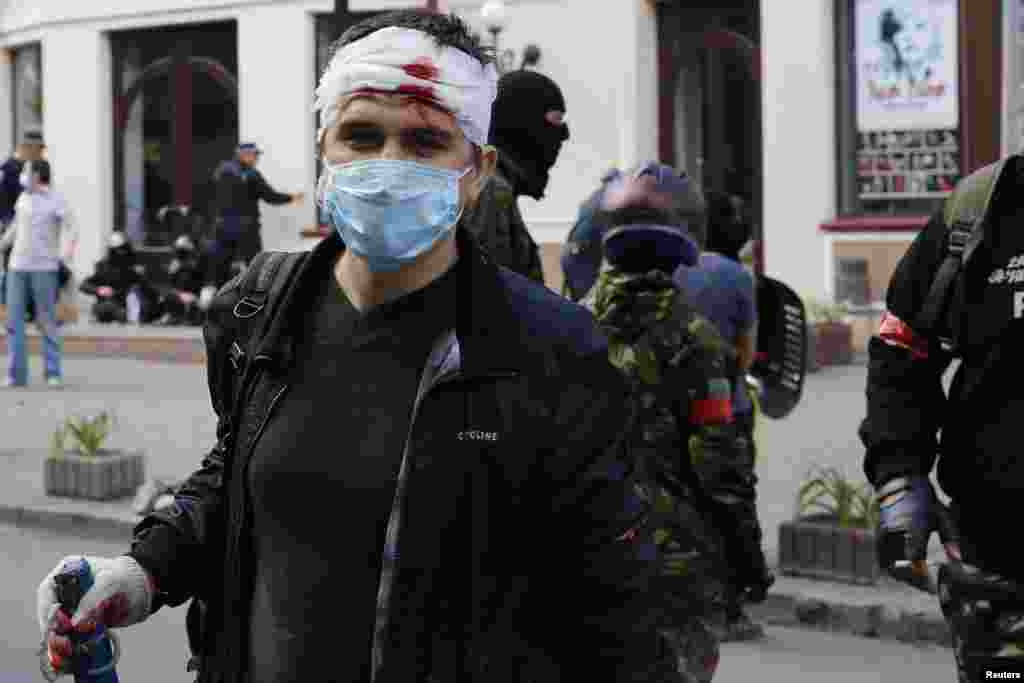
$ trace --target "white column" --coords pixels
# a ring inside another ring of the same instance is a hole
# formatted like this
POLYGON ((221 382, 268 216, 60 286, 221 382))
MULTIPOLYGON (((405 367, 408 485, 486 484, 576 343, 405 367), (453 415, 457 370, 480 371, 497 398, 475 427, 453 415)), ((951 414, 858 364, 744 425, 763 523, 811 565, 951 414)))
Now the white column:
POLYGON ((620 121, 619 129, 620 157, 624 167, 648 160, 658 160, 658 73, 657 52, 658 46, 656 6, 651 2, 625 2, 620 6, 624 13, 620 30, 620 42, 615 51, 621 62, 618 104, 620 121))
POLYGON ((261 206, 263 243, 266 249, 301 249, 300 229, 315 224, 313 193, 315 181, 314 135, 312 107, 314 84, 314 18, 300 7, 288 6, 249 7, 238 19, 239 107, 240 141, 254 141, 264 149, 259 168, 272 187, 283 193, 306 192, 306 200, 299 206, 261 206), (279 49, 283 35, 287 37, 287 49, 279 49))
POLYGON ((71 26, 51 28, 44 39, 42 51, 44 133, 53 170, 54 187, 64 194, 76 219, 80 238, 77 256, 71 267, 79 277, 89 274, 100 257, 112 226, 113 214, 112 111, 111 54, 108 38, 99 30, 71 26))
POLYGON ((795 12, 792 0, 761 0, 762 83, 764 146, 764 252, 767 274, 781 279, 802 295, 819 296, 826 290, 826 267, 821 258, 823 237, 818 230, 819 223, 834 217, 836 210, 836 175, 837 171, 835 113, 836 104, 833 0, 806 0, 806 6, 795 12))

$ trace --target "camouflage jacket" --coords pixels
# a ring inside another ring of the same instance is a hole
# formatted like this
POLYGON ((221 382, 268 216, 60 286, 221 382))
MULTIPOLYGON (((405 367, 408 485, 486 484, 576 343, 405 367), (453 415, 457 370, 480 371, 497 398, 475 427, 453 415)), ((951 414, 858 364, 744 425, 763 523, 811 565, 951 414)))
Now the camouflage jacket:
POLYGON ((638 410, 632 443, 641 463, 659 522, 659 543, 667 559, 668 574, 704 573, 723 560, 723 542, 711 518, 716 499, 752 496, 743 437, 732 422, 731 405, 732 387, 741 378, 735 352, 708 320, 698 315, 669 275, 656 271, 642 275, 621 273, 604 266, 597 282, 581 303, 593 312, 609 341, 610 360, 630 380, 638 410))
POLYGON ((512 176, 517 172, 510 160, 501 157, 495 174, 483 189, 475 205, 466 209, 461 222, 476 239, 479 245, 500 265, 540 283, 544 284, 544 275, 538 246, 532 238, 519 211, 512 176))

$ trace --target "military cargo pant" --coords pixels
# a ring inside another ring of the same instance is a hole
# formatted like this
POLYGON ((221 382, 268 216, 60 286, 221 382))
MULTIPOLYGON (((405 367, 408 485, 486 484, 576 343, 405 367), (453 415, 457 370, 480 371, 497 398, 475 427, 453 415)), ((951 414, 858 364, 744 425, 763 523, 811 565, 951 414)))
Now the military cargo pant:
POLYGON ((719 657, 719 643, 710 624, 724 609, 725 585, 716 577, 721 573, 720 544, 716 539, 715 532, 690 499, 680 495, 672 495, 663 487, 651 484, 649 491, 652 503, 656 542, 662 557, 662 569, 657 579, 657 589, 662 602, 662 627, 676 647, 681 658, 682 674, 686 683, 710 683, 717 669, 719 657))

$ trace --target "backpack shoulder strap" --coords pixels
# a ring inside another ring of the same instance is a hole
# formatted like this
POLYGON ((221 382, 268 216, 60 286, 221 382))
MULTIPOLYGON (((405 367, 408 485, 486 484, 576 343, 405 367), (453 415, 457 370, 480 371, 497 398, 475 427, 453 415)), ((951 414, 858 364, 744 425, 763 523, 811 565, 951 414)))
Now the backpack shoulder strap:
POLYGON ((256 318, 265 311, 273 309, 290 282, 299 264, 308 256, 308 252, 278 252, 262 252, 254 257, 244 274, 240 287, 240 297, 233 310, 233 316, 236 322, 235 337, 229 349, 229 358, 236 371, 240 369, 247 354, 251 355, 267 328, 268 318, 264 316, 262 325, 256 325, 256 318))
POLYGON ((931 284, 925 303, 911 327, 922 334, 933 337, 939 332, 938 327, 947 312, 954 283, 962 269, 984 237, 984 227, 998 181, 1009 159, 1005 158, 976 171, 959 183, 944 206, 944 222, 947 229, 946 256, 931 284))

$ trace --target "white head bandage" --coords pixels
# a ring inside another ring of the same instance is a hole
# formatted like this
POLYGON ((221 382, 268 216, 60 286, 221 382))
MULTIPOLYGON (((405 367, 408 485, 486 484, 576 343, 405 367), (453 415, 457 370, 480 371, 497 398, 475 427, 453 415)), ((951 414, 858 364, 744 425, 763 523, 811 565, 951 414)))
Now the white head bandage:
POLYGON ((341 48, 331 60, 317 87, 314 111, 320 111, 320 140, 326 130, 336 123, 341 97, 359 92, 397 94, 404 94, 433 103, 451 113, 468 140, 479 146, 486 144, 492 106, 497 94, 497 72, 493 64, 484 67, 473 57, 453 47, 438 47, 431 36, 418 30, 389 26, 341 48))

